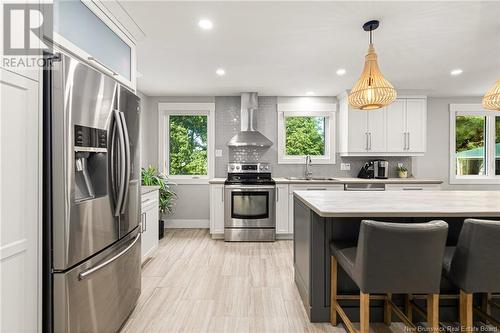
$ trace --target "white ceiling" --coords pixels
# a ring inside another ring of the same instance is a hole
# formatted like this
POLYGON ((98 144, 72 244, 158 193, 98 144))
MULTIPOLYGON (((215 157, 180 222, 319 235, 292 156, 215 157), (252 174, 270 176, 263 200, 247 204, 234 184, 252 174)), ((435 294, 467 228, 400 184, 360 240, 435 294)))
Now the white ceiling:
POLYGON ((122 1, 121 5, 146 34, 138 43, 138 70, 144 75, 138 79, 138 89, 149 96, 211 96, 236 95, 243 91, 257 91, 261 95, 302 96, 308 91, 314 91, 316 95, 331 96, 350 88, 361 74, 369 36, 360 26, 369 19, 379 19, 382 25, 374 33, 374 41, 382 72, 397 89, 419 90, 432 96, 478 96, 483 94, 500 75, 500 2, 471 1, 409 2, 400 1, 340 2, 210 2, 122 1), (212 20, 215 27, 210 31, 202 31, 197 24, 202 17, 212 20), (463 75, 452 77, 449 73, 454 68, 463 68, 463 75), (216 76, 215 70, 221 66, 227 71, 224 77, 216 76), (346 68, 347 74, 341 77, 334 74, 338 68, 346 68))

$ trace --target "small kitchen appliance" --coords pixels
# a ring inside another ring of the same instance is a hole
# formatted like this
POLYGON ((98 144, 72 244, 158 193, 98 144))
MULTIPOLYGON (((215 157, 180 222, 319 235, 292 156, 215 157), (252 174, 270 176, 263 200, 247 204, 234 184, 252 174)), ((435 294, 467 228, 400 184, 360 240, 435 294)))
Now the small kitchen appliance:
POLYGON ((228 163, 228 175, 225 182, 224 199, 224 221, 225 229, 224 233, 225 241, 275 241, 275 182, 271 176, 271 169, 269 163, 228 163))
POLYGON ((389 162, 385 160, 377 160, 373 161, 374 165, 374 178, 381 179, 387 179, 388 177, 388 166, 389 162))
POLYGON ((357 177, 360 178, 369 179, 374 178, 374 162, 372 161, 367 161, 360 170, 357 177))

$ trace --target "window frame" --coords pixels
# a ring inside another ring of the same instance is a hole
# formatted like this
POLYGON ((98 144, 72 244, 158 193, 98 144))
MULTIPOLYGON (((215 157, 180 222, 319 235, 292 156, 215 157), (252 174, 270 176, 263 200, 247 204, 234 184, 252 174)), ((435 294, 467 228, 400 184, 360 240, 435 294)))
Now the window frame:
POLYGON ((214 157, 215 137, 214 129, 215 129, 215 103, 158 103, 159 147, 158 155, 159 159, 158 163, 160 172, 166 175, 177 184, 208 184, 209 179, 213 178, 215 163, 214 157), (170 126, 169 122, 170 116, 187 116, 185 115, 202 116, 207 116, 207 152, 208 156, 207 175, 170 175, 169 170, 170 165, 169 161, 170 155, 170 126))
POLYGON ((285 118, 287 117, 325 117, 325 155, 321 156, 311 156, 312 163, 317 164, 336 164, 336 137, 335 133, 336 127, 336 113, 337 105, 333 103, 280 103, 277 108, 278 118, 278 164, 304 164, 305 156, 298 155, 292 156, 286 155, 286 141, 285 118))
POLYGON ((495 117, 500 117, 500 112, 487 110, 483 109, 481 104, 450 104, 450 128, 449 173, 449 180, 450 184, 474 184, 478 185, 483 184, 500 184, 500 175, 495 175, 495 121, 495 117), (482 176, 478 175, 456 176, 456 116, 480 116, 485 117, 485 155, 486 175, 482 176))

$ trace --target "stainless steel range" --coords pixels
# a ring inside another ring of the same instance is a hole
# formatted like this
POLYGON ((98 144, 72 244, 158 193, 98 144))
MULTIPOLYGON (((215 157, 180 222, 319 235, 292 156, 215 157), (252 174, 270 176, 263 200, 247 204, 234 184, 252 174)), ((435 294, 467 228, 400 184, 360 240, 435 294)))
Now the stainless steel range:
POLYGON ((224 196, 225 208, 225 241, 275 241, 275 183, 271 176, 271 169, 269 163, 228 163, 228 176, 225 182, 225 191, 224 196))

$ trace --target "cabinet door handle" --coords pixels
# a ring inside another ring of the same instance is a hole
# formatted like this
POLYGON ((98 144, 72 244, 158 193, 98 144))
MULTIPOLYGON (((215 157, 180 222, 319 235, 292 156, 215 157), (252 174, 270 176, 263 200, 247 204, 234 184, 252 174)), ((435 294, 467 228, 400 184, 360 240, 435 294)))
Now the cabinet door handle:
POLYGON ((307 192, 308 191, 323 190, 325 191, 328 189, 326 188, 307 188, 307 192))
POLYGON ((372 148, 372 133, 370 132, 368 133, 369 137, 369 150, 373 149, 372 148))
POLYGON ((413 190, 415 191, 418 190, 423 190, 423 188, 421 187, 406 187, 408 188, 403 188, 403 190, 411 190, 409 191, 413 190))
POLYGON ((224 191, 225 192, 223 188, 221 192, 222 192, 222 198, 221 196, 222 202, 224 202, 224 193, 225 195, 224 191))
POLYGON ((368 134, 369 133, 365 132, 365 150, 368 150, 368 134))
POLYGON ((279 202, 279 188, 276 188, 276 202, 279 202))
POLYGON ((407 132, 407 139, 408 143, 407 146, 407 150, 410 150, 410 145, 411 147, 410 140, 410 132, 407 132))

